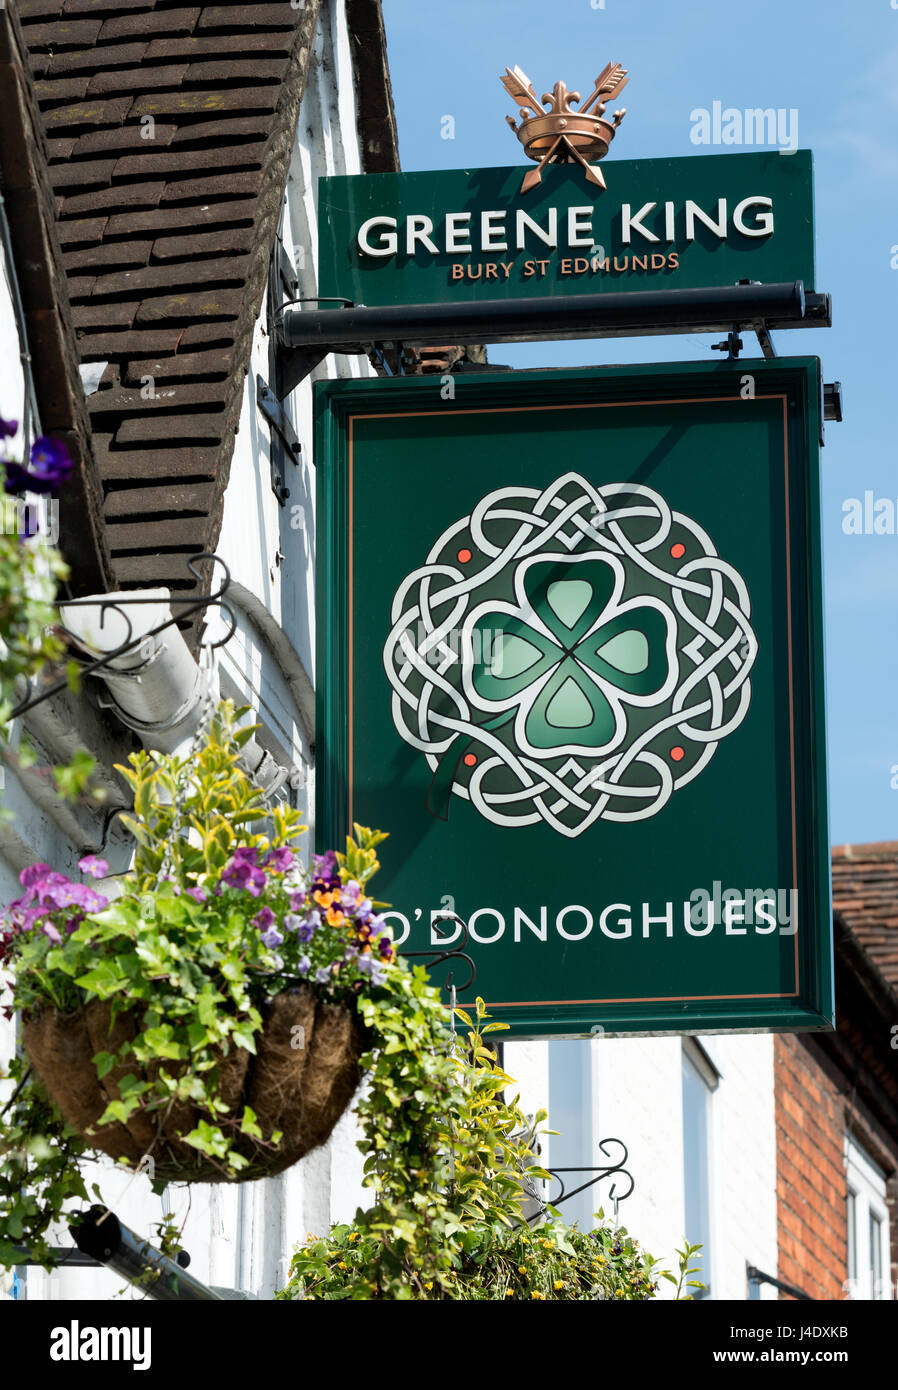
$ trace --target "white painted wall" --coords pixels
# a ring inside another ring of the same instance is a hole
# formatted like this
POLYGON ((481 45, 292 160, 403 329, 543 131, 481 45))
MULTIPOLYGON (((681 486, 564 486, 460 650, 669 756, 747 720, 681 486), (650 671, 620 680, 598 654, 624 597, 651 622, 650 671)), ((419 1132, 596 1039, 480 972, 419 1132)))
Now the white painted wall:
MULTIPOLYGON (((601 1139, 620 1138, 629 1150, 628 1167, 635 1181, 635 1190, 619 1207, 619 1220, 667 1269, 676 1270, 675 1250, 696 1234, 684 1231, 683 1121, 682 1112, 682 1042, 680 1038, 601 1038, 589 1041, 506 1043, 505 1069, 520 1082, 522 1103, 530 1114, 541 1107, 549 1110, 549 1127, 558 1128, 573 1086, 562 1079, 566 1065, 575 1073, 574 1090, 588 1080, 587 1114, 576 1119, 578 1153, 564 1137, 549 1139, 543 1158, 550 1165, 598 1165, 606 1161, 598 1152, 601 1139), (581 1053, 579 1061, 572 1060, 573 1048, 581 1053)), ((741 1300, 747 1298, 746 1263, 776 1275, 776 1158, 774 1112, 773 1039, 771 1035, 713 1035, 699 1040, 721 1077, 711 1099, 711 1182, 713 1298, 741 1300)), ((600 1184, 594 1201, 575 1199, 559 1208, 566 1217, 589 1225, 584 1215, 601 1205, 610 1216, 609 1183, 600 1184)), ((775 1290, 763 1285, 761 1298, 776 1298, 775 1290)), ((673 1287, 661 1281, 660 1296, 669 1296, 673 1287)), ((617 1162, 620 1150, 610 1145, 608 1158, 617 1162)))

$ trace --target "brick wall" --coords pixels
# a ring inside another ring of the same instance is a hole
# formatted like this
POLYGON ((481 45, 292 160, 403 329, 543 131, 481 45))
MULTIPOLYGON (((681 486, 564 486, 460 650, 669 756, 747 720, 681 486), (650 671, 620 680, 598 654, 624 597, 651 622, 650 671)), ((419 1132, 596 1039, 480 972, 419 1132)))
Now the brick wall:
POLYGON ((847 1277, 846 1181, 843 1152, 846 1116, 845 1103, 838 1076, 805 1040, 795 1035, 780 1035, 776 1037, 774 1062, 777 1145, 778 1276, 817 1299, 832 1300, 844 1297, 843 1284, 847 1277))

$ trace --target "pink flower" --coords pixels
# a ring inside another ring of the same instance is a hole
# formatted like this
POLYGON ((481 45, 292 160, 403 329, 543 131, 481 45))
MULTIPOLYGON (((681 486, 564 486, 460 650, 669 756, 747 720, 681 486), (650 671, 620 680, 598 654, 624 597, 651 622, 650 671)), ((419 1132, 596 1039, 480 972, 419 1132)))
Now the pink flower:
POLYGON ((101 878, 108 874, 109 868, 108 862, 91 853, 80 859, 78 865, 79 869, 90 876, 96 878, 101 878))
POLYGON ((39 880, 51 872, 49 864, 38 862, 23 869, 19 876, 19 880, 23 887, 31 887, 39 880))

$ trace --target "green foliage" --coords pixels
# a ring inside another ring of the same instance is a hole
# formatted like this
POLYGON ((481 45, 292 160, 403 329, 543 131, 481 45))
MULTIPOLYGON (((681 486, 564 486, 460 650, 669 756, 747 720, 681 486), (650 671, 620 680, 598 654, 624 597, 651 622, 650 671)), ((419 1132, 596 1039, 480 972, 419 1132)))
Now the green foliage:
POLYGON ((532 1158, 544 1112, 529 1122, 507 1090, 513 1084, 486 1043, 486 1035, 506 1026, 488 1022, 483 1001, 478 998, 474 1015, 456 1011, 468 1033, 454 1040, 447 1035, 445 1010, 420 968, 391 975, 390 987, 362 1005, 377 1038, 368 1091, 359 1106, 366 1179, 375 1199, 371 1210, 358 1212, 352 1225, 337 1225, 326 1238, 311 1237, 295 1254, 282 1299, 494 1300, 508 1298, 538 1300, 644 1299, 655 1296, 654 1263, 623 1230, 604 1225, 588 1234, 566 1226, 553 1208, 535 1231, 524 1221, 522 1178, 548 1176, 532 1158))
POLYGON ((690 1262, 701 1249, 701 1244, 692 1245, 684 1240, 684 1246, 682 1250, 677 1250, 678 1262, 678 1271, 676 1275, 668 1271, 663 1271, 661 1276, 676 1286, 676 1299, 691 1300, 694 1296, 685 1292, 686 1288, 706 1288, 702 1282, 688 1277, 701 1272, 699 1266, 690 1266, 690 1262))
MULTIPOLYGON (((622 1228, 614 1228, 606 1222, 588 1233, 566 1225, 557 1214, 550 1213, 536 1229, 524 1223, 506 1231, 473 1226, 457 1244, 447 1286, 440 1289, 434 1281, 425 1280, 414 1298, 468 1301, 549 1301, 646 1300, 655 1297, 654 1262, 622 1228)), ((377 1253, 373 1237, 356 1224, 335 1226, 327 1238, 310 1237, 294 1257, 289 1286, 276 1297, 332 1300, 363 1296, 357 1292, 377 1253)))
MULTIPOLYGON (((100 1050, 93 1060, 99 1077, 125 1065, 126 1073, 97 1125, 126 1121, 139 1110, 152 1121, 186 1101, 198 1114, 196 1126, 182 1138, 218 1166, 224 1178, 236 1178, 249 1161, 241 1150, 250 1136, 259 1149, 276 1149, 280 1134, 264 1137, 251 1110, 233 1116, 218 1095, 219 1063, 237 1047, 254 1053, 267 999, 303 980, 322 998, 364 1011, 387 979, 405 976, 383 923, 364 894, 363 884, 378 867, 374 850, 384 835, 362 828, 348 841, 342 872, 334 855, 317 857, 311 872, 303 870, 292 846, 304 829, 298 812, 288 807, 268 808, 239 765, 239 751, 253 731, 238 724, 243 712, 225 701, 214 714, 206 743, 187 759, 133 754, 124 773, 134 792, 135 811, 128 822, 138 842, 137 861, 120 897, 110 903, 84 884, 70 884, 61 874, 24 882, 29 894, 11 905, 0 944, 15 975, 12 1005, 28 1019, 50 1005, 67 1014, 97 999, 133 1016, 139 1031, 116 1050, 100 1050)), ((43 1232, 68 1198, 81 1192, 80 1179, 67 1169, 88 1146, 72 1137, 34 1076, 26 1077, 17 1060, 8 1076, 23 1086, 4 1124, 0 1168, 0 1260, 22 1238, 44 1258, 43 1232)), ((395 984, 385 993, 396 1001, 396 1023, 414 1029, 418 1003, 395 984)), ((86 872, 102 872, 107 867, 90 855, 81 862, 86 872)))
POLYGON ((63 648, 50 628, 58 618, 54 602, 58 582, 68 577, 68 568, 57 550, 48 544, 43 536, 22 537, 17 501, 3 492, 4 470, 0 463, 0 614, 0 727, 6 724, 16 701, 14 686, 18 677, 33 678, 46 663, 58 659, 63 648))
POLYGON ((16 1264, 15 1247, 26 1246, 35 1260, 48 1267, 52 1264, 52 1234, 48 1228, 71 1199, 88 1199, 78 1162, 87 1148, 79 1136, 63 1122, 56 1108, 31 1074, 26 1060, 17 1056, 6 1073, 15 1086, 12 1096, 0 1112, 0 1267, 16 1264))

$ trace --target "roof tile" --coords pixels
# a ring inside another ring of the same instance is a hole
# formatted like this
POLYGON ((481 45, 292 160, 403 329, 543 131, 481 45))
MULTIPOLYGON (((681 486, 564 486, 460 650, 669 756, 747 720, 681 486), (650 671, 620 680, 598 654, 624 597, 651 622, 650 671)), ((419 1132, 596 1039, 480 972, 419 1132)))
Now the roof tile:
POLYGON ((255 4, 243 6, 238 19, 233 5, 208 6, 204 8, 201 21, 196 26, 198 30, 223 29, 233 30, 238 24, 240 28, 293 29, 295 22, 295 14, 291 16, 290 11, 293 7, 283 3, 255 4))
POLYGON ((220 149, 192 150, 169 150, 154 153, 150 141, 147 149, 138 154, 120 157, 115 169, 115 177, 148 176, 155 174, 173 175, 194 170, 204 171, 219 168, 233 169, 262 167, 266 145, 262 140, 251 143, 242 143, 234 147, 228 145, 220 149))
POLYGON ((83 102, 75 105, 55 108, 44 113, 44 122, 46 127, 59 129, 78 127, 85 125, 120 125, 131 108, 133 98, 124 97, 103 101, 83 102))
POLYGON ((115 209, 125 202, 130 206, 136 208, 153 208, 157 206, 166 187, 163 181, 141 184, 120 184, 113 187, 84 194, 74 194, 66 197, 62 206, 61 216, 65 218, 81 214, 115 209))
POLYGON ((99 33, 100 41, 105 43, 120 38, 138 38, 157 32, 174 35, 191 33, 200 15, 199 7, 179 9, 159 9, 149 13, 129 14, 105 20, 99 33))
POLYGON ((110 363, 89 403, 96 456, 106 492, 105 521, 117 584, 169 583, 183 592, 194 586, 184 558, 215 544, 255 323, 265 290, 269 252, 287 173, 320 1, 188 6, 167 0, 67 0, 20 0, 30 11, 27 33, 34 69, 47 69, 41 88, 44 123, 54 139, 51 170, 70 292, 78 301, 73 313, 81 360, 110 363), (154 378, 155 399, 140 392, 154 378))
POLYGON ((55 51, 67 47, 79 47, 92 44, 96 41, 102 26, 102 21, 88 19, 70 21, 58 20, 45 24, 28 24, 25 28, 25 37, 30 49, 39 48, 51 48, 55 51))
POLYGON ((880 842, 864 845, 847 845, 835 847, 832 852, 833 908, 890 983, 898 989, 898 842, 880 842))
POLYGON ((146 298, 140 304, 134 316, 135 323, 153 323, 189 320, 193 318, 232 318, 239 312, 242 302, 242 290, 221 290, 213 285, 205 291, 191 294, 169 295, 146 298))
POLYGON ((150 45, 145 42, 126 45, 119 44, 106 49, 93 47, 52 53, 48 69, 49 74, 54 77, 62 73, 84 70, 91 75, 107 67, 120 67, 133 66, 140 63, 150 45))
POLYGON ((256 207, 252 200, 214 202, 194 207, 165 207, 150 211, 118 213, 110 218, 106 235, 111 236, 128 235, 144 232, 180 232, 192 227, 208 227, 240 223, 252 227, 256 207))
POLYGON ((108 69, 94 75, 89 82, 88 95, 92 96, 107 93, 119 93, 134 90, 145 92, 149 86, 158 89, 169 87, 178 88, 189 70, 189 63, 180 63, 154 69, 143 67, 130 67, 126 69, 108 69))
POLYGON ((153 245, 153 241, 112 242, 102 246, 95 245, 63 254, 63 263, 68 272, 84 269, 145 267, 148 263, 153 245))

